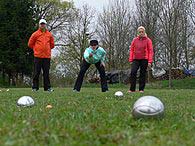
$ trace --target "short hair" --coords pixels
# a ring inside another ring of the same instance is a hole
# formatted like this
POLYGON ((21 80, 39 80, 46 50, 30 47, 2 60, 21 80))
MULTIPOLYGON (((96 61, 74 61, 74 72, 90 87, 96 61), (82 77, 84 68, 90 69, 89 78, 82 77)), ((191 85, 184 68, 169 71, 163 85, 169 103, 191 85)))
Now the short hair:
POLYGON ((94 45, 98 45, 98 41, 96 40, 90 40, 90 44, 91 46, 94 45))

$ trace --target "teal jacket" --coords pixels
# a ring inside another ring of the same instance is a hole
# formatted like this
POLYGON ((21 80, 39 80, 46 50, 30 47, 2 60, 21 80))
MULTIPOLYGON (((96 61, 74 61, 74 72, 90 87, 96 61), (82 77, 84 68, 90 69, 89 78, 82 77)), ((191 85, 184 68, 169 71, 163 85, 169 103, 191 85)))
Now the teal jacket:
POLYGON ((84 53, 84 58, 88 63, 93 64, 94 64, 100 61, 104 63, 105 62, 106 52, 103 48, 99 47, 95 50, 93 50, 93 49, 89 47, 88 49, 87 47, 84 53), (94 55, 91 57, 89 57, 90 52, 91 53, 94 55))

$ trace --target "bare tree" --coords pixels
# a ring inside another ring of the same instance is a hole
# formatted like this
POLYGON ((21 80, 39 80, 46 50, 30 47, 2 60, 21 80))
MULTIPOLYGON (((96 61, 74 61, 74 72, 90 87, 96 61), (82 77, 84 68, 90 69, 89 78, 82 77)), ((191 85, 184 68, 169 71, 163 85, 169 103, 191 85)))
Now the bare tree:
MULTIPOLYGON (((154 49, 154 54, 157 54, 158 50, 158 37, 159 33, 158 26, 158 15, 160 12, 160 6, 159 8, 157 4, 157 0, 146 0, 148 1, 142 0, 135 0, 136 6, 136 15, 134 17, 134 23, 135 31, 138 26, 143 25, 146 29, 147 36, 152 40, 154 49)), ((154 64, 156 64, 156 60, 158 60, 158 55, 155 55, 154 58, 154 64)))
POLYGON ((106 9, 105 7, 103 13, 99 15, 98 22, 97 31, 100 38, 103 43, 104 48, 107 48, 108 58, 108 68, 109 70, 116 69, 124 69, 127 67, 129 54, 129 45, 133 37, 132 32, 132 26, 131 28, 132 22, 132 16, 129 4, 130 2, 127 0, 111 0, 109 5, 106 9))
POLYGON ((169 86, 172 87, 172 73, 171 75, 172 68, 181 67, 189 68, 189 66, 193 64, 193 49, 195 45, 193 42, 194 33, 193 29, 195 17, 193 9, 194 4, 194 0, 189 0, 185 1, 181 0, 136 0, 136 9, 133 11, 130 7, 130 0, 110 0, 109 6, 105 7, 103 11, 99 16, 98 19, 94 19, 94 12, 85 4, 81 10, 71 9, 71 16, 67 22, 62 25, 64 27, 58 27, 60 32, 55 35, 59 38, 58 45, 60 55, 58 61, 63 69, 65 69, 65 74, 75 77, 75 75, 78 71, 82 60, 83 53, 88 44, 88 39, 89 39, 96 34, 99 38, 100 41, 107 52, 108 64, 108 70, 124 69, 128 69, 129 46, 131 41, 136 35, 136 28, 141 25, 145 26, 147 34, 153 41, 154 51, 155 52, 154 65, 169 71, 169 86), (97 28, 95 33, 91 28, 97 28), (93 22, 98 22, 96 27, 93 22))
POLYGON ((189 42, 192 35, 191 25, 189 22, 189 14, 187 9, 192 7, 190 1, 176 0, 150 0, 146 1, 142 0, 136 0, 137 12, 137 16, 138 20, 136 21, 136 25, 141 24, 145 26, 149 37, 152 38, 154 44, 155 58, 155 65, 162 67, 169 70, 169 86, 172 87, 172 76, 171 72, 172 68, 182 67, 185 66, 188 68, 190 63, 189 53, 190 51, 189 46, 189 42))
POLYGON ((49 31, 53 31, 53 33, 57 34, 59 30, 63 29, 63 27, 65 27, 70 20, 71 16, 71 14, 75 8, 74 8, 72 3, 67 1, 55 0, 35 0, 34 17, 34 18, 37 22, 42 18, 46 19, 48 24, 48 29, 49 31))
POLYGON ((191 50, 188 54, 187 58, 188 57, 191 57, 191 60, 189 60, 189 64, 193 67, 191 68, 195 68, 195 45, 194 41, 195 37, 195 29, 194 31, 195 23, 195 10, 194 12, 195 4, 195 0, 188 0, 188 8, 186 10, 188 14, 189 18, 188 17, 188 21, 190 21, 190 26, 191 30, 190 30, 192 34, 192 36, 189 43, 189 47, 191 50))
POLYGON ((80 9, 75 11, 71 21, 69 23, 67 27, 62 30, 60 34, 61 36, 61 40, 60 44, 63 44, 63 46, 59 46, 58 49, 60 53, 58 57, 60 61, 61 66, 63 66, 65 74, 74 77, 78 73, 81 63, 83 59, 83 54, 85 50, 88 46, 88 41, 94 33, 93 29, 92 31, 91 29, 94 24, 93 22, 94 20, 94 10, 93 10, 87 5, 82 5, 84 6, 80 9))
POLYGON ((187 14, 185 13, 186 5, 187 7, 186 1, 180 0, 164 0, 166 1, 162 1, 159 3, 162 11, 161 12, 159 16, 161 31, 161 42, 163 45, 166 51, 167 61, 169 72, 169 87, 172 87, 172 68, 181 67, 181 60, 183 60, 183 57, 186 52, 186 56, 187 54, 187 42, 189 35, 188 37, 187 26, 187 14))

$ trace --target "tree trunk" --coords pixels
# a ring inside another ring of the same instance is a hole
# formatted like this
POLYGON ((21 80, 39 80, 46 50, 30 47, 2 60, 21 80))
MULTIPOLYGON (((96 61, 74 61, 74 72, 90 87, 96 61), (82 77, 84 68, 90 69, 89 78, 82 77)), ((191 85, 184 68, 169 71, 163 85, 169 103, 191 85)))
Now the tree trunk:
POLYGON ((172 88, 173 87, 172 76, 172 72, 171 74, 172 70, 172 56, 171 58, 172 54, 172 48, 170 51, 170 59, 169 72, 169 88, 172 88))

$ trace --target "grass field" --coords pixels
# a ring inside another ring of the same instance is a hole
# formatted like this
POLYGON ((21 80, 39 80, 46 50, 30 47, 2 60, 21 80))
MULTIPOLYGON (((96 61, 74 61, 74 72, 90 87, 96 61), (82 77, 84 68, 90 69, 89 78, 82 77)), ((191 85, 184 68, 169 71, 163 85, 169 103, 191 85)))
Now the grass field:
POLYGON ((114 145, 129 146, 195 146, 195 89, 181 89, 177 90, 159 89, 146 89, 144 94, 136 93, 130 94, 126 92, 129 87, 123 88, 118 87, 112 88, 111 87, 109 92, 103 93, 100 92, 100 88, 82 88, 81 93, 73 93, 70 88, 55 88, 55 92, 51 93, 44 92, 43 89, 35 93, 29 88, 11 88, 7 93, 6 89, 1 89, 0 96, 0 146, 44 146, 48 145, 53 146, 69 146, 73 145, 86 146, 92 146, 101 145, 110 146, 114 145), (165 115, 163 119, 141 119, 137 120, 132 117, 131 112, 133 104, 137 99, 144 95, 152 95, 160 98, 165 103, 165 115), (36 105, 32 107, 17 107, 16 103, 17 99, 25 94, 33 97, 36 103, 36 105), (125 95, 123 98, 119 99, 114 96, 115 91, 122 90, 125 95), (52 105, 53 109, 45 109, 48 104, 52 105))

